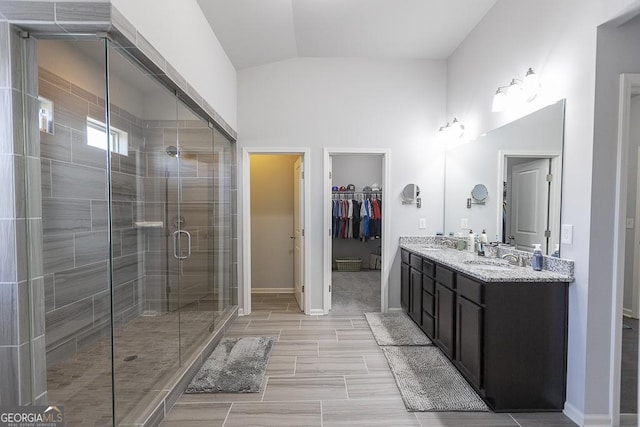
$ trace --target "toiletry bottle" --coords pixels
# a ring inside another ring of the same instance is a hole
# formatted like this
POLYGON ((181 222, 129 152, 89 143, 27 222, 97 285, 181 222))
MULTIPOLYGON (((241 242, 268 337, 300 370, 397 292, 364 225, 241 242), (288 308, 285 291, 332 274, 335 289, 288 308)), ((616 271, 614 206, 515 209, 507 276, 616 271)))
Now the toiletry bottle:
POLYGON ((543 262, 543 257, 540 244, 533 244, 534 250, 532 260, 532 266, 533 270, 539 271, 542 270, 543 262))
POLYGON ((40 131, 47 131, 47 116, 46 111, 45 109, 41 109, 40 112, 40 131))
POLYGON ((475 237, 473 231, 470 229, 469 231, 467 243, 467 250, 472 253, 475 252, 475 237))
POLYGON ((481 234, 480 236, 480 240, 483 245, 488 243, 488 237, 485 229, 483 229, 481 234))
POLYGON ((559 252, 559 244, 556 244, 554 250, 554 251, 551 256, 559 258, 560 257, 559 252))

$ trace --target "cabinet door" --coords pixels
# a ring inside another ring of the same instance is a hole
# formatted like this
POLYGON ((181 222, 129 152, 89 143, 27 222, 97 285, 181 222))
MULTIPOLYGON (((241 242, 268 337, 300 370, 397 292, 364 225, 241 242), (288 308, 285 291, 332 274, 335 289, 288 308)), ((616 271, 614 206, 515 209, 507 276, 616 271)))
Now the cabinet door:
POLYGON ((410 289, 410 269, 409 264, 401 263, 401 307, 407 312, 409 311, 410 289))
POLYGON ((435 341, 443 352, 451 359, 453 359, 454 353, 454 334, 455 296, 453 291, 444 286, 436 282, 436 292, 435 296, 436 312, 436 324, 435 341))
POLYGON ((421 325, 422 309, 422 273, 412 268, 410 270, 410 308, 409 313, 410 315, 418 325, 421 325))
POLYGON ((461 371, 476 388, 482 389, 482 355, 483 333, 484 309, 480 306, 470 301, 463 297, 458 296, 456 310, 456 333, 456 356, 455 361, 461 371))

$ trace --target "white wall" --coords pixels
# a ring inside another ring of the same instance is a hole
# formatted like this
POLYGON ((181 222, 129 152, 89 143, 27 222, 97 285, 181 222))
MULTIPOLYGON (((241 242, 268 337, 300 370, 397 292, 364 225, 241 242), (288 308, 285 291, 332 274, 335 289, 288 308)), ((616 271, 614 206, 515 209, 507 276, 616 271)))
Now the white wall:
MULTIPOLYGON (((605 240, 610 242, 613 220, 608 209, 602 217, 593 207, 604 204, 592 189, 593 162, 601 162, 599 150, 594 151, 594 118, 596 46, 596 27, 618 10, 635 2, 626 1, 604 2, 597 0, 545 0, 526 2, 513 2, 500 0, 449 59, 447 112, 462 119, 471 131, 479 134, 513 120, 560 98, 566 98, 562 223, 574 225, 573 245, 562 245, 562 256, 576 261, 575 281, 570 287, 569 344, 568 353, 567 411, 578 422, 605 422, 609 409, 609 344, 610 338, 611 276, 604 278, 611 269, 611 259, 602 256, 603 262, 610 262, 598 280, 593 280, 594 268, 590 268, 592 242, 600 243, 600 233, 593 234, 600 226, 610 234, 605 240), (522 110, 503 113, 491 113, 491 99, 497 87, 507 84, 513 77, 522 78, 528 67, 532 67, 542 76, 543 92, 532 104, 522 110)), ((611 168, 610 157, 615 155, 615 135, 609 135, 607 164, 602 173, 610 174, 605 192, 614 193, 609 184, 615 174, 611 168)), ((611 254, 611 244, 598 248, 598 252, 611 254)), ((607 113, 615 120, 614 107, 607 105, 607 113)))
POLYGON ((251 238, 252 288, 286 288, 293 292, 294 283, 293 240, 289 238, 294 234, 294 162, 300 157, 296 155, 267 155, 258 154, 250 156, 251 170, 251 238))
POLYGON ((220 115, 227 122, 237 130, 236 79, 236 72, 201 10, 196 0, 111 0, 111 2, 137 29, 177 70, 220 115))
MULTIPOLYGON (((400 235, 432 234, 442 228, 443 155, 441 147, 435 143, 437 130, 444 122, 446 70, 444 61, 392 61, 357 59, 332 59, 306 58, 289 60, 241 70, 238 74, 238 103, 239 147, 311 147, 311 153, 306 166, 307 175, 311 180, 311 223, 307 228, 310 241, 311 276, 311 309, 321 309, 322 303, 323 266, 323 204, 322 147, 370 147, 390 149, 392 183, 384 189, 389 208, 384 212, 392 217, 388 238, 396 243, 400 235), (423 191, 424 208, 419 210, 412 206, 401 205, 401 189, 409 182, 418 184, 423 191), (418 217, 427 218, 427 230, 418 230, 418 217), (435 204, 440 207, 430 209, 435 204)), ((390 307, 399 307, 399 261, 395 255, 389 278, 390 307)), ((239 182, 239 192, 247 184, 239 182)))

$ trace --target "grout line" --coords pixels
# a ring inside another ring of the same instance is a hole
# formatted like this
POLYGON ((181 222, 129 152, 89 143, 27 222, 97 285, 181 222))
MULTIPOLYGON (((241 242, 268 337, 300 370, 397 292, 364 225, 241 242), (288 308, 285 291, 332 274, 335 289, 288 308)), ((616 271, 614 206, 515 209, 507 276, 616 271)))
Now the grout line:
POLYGON ((346 374, 343 378, 345 389, 347 397, 347 400, 351 400, 349 394, 349 392, 346 380, 346 374))
POLYGON ((320 415, 321 427, 323 427, 324 424, 323 419, 323 402, 324 401, 320 400, 320 415))
POLYGON ((364 354, 361 355, 361 356, 363 360, 363 362, 367 371, 367 374, 369 375, 372 373, 369 370, 369 368, 367 363, 366 358, 364 354))
POLYGON ((231 405, 230 405, 226 415, 224 419, 221 427, 224 427, 229 417, 231 411, 234 404, 234 402, 231 402, 231 405))
POLYGON ((511 413, 507 414, 509 415, 509 418, 510 416, 512 420, 520 427, 522 427, 522 425, 515 419, 511 413))
POLYGON ((294 367, 293 374, 294 378, 296 376, 298 356, 294 356, 294 367))

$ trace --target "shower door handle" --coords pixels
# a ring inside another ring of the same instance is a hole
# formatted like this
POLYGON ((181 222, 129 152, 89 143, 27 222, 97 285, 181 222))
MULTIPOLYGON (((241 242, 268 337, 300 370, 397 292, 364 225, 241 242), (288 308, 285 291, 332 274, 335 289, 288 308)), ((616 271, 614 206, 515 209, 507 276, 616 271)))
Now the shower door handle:
POLYGON ((183 260, 189 258, 191 254, 191 237, 190 233, 184 230, 178 230, 173 233, 174 253, 174 257, 179 260, 183 260), (183 256, 178 252, 178 242, 180 235, 184 233, 187 237, 187 254, 183 256))

